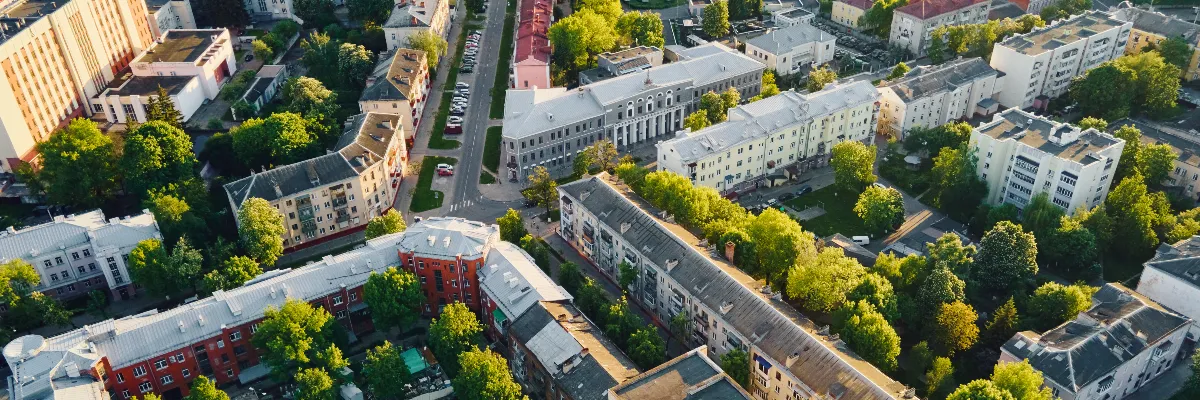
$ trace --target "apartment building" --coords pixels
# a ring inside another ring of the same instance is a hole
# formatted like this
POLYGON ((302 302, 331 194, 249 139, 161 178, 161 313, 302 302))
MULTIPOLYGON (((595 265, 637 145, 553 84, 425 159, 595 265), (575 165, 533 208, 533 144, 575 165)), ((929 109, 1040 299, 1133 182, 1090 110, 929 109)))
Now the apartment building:
POLYGON ((1086 130, 1013 108, 995 115, 992 120, 972 130, 970 142, 971 150, 977 158, 977 172, 988 188, 987 203, 994 205, 1009 203, 1022 210, 1036 193, 1047 193, 1053 203, 1070 215, 1082 208, 1089 209, 1103 202, 1112 186, 1112 177, 1125 145, 1124 140, 1090 128, 1086 130))
POLYGON ((951 26, 986 23, 991 4, 990 0, 920 0, 895 9, 889 36, 889 44, 907 49, 910 53, 919 56, 925 55, 930 43, 934 30, 944 26, 951 26))
POLYGON ((831 21, 856 30, 860 29, 859 21, 866 11, 873 6, 875 0, 837 0, 833 2, 831 13, 831 21))
POLYGON ((666 139, 681 128, 684 117, 697 108, 701 94, 711 91, 721 92, 734 87, 744 100, 760 93, 763 64, 717 42, 678 51, 679 61, 648 69, 643 73, 624 75, 572 90, 560 88, 521 90, 510 89, 506 96, 501 156, 507 170, 502 175, 511 181, 525 181, 536 166, 543 166, 554 176, 570 175, 573 156, 597 140, 610 139, 621 151, 630 146, 666 139))
POLYGON ((426 219, 408 228, 396 245, 401 259, 401 265, 404 269, 417 275, 426 294, 427 301, 423 306, 423 316, 437 317, 446 305, 457 302, 463 303, 478 314, 482 310, 478 287, 480 271, 485 268, 485 262, 492 247, 500 243, 498 226, 459 218, 447 218, 440 217, 426 219))
POLYGON ((887 82, 878 87, 881 104, 878 130, 902 140, 908 131, 915 127, 935 127, 953 121, 969 119, 977 115, 987 117, 1000 108, 996 98, 1000 89, 1004 87, 1004 74, 992 68, 981 58, 970 58, 949 61, 940 65, 917 67, 904 76, 887 82))
POLYGON ((183 0, 146 0, 148 15, 148 20, 154 37, 159 37, 168 30, 177 29, 196 29, 197 27, 192 7, 189 1, 183 0))
POLYGON ((559 234, 610 279, 619 280, 619 265, 623 262, 636 267, 637 273, 628 295, 630 302, 639 304, 658 320, 666 321, 682 312, 692 320, 693 330, 685 340, 687 346, 708 345, 709 356, 715 358, 735 348, 748 351, 751 365, 749 393, 757 400, 779 400, 800 398, 893 399, 907 398, 911 392, 856 355, 782 300, 779 295, 711 252, 701 240, 651 207, 612 176, 601 174, 558 187, 562 216, 559 234))
POLYGON ((450 0, 397 0, 388 20, 382 25, 388 50, 394 50, 407 46, 407 39, 410 35, 424 31, 430 31, 439 36, 445 37, 448 31, 452 16, 449 6, 450 0))
POLYGON ((612 341, 604 336, 601 329, 568 301, 538 301, 531 306, 528 311, 513 321, 508 331, 509 341, 512 345, 512 354, 509 360, 510 370, 516 381, 520 383, 533 398, 576 400, 602 399, 609 389, 639 374, 640 370, 612 341))
POLYGON ((608 391, 605 400, 683 399, 694 400, 751 400, 750 394, 746 391, 722 370, 719 365, 707 356, 708 350, 707 346, 700 346, 637 376, 632 378, 608 391))
POLYGON ((691 179, 694 185, 710 187, 726 193, 739 191, 757 186, 767 177, 794 166, 803 171, 829 164, 832 146, 844 141, 874 142, 879 94, 869 82, 859 81, 854 83, 835 84, 815 93, 801 94, 791 91, 730 109, 727 121, 693 132, 685 132, 656 144, 659 169, 671 171, 691 179))
POLYGON ((32 265, 38 273, 41 283, 33 289, 63 300, 85 295, 92 290, 107 290, 114 299, 127 300, 136 293, 127 266, 129 253, 141 240, 162 238, 154 215, 145 210, 140 214, 123 218, 106 219, 103 212, 99 209, 75 215, 57 216, 50 222, 20 229, 10 227, 5 231, 0 231, 0 259, 8 260, 21 259, 32 265))
POLYGON ((1072 320, 1041 334, 1029 331, 1019 332, 1001 347, 999 362, 1016 362, 1026 360, 1043 375, 1044 383, 1056 397, 1066 400, 1120 400, 1153 381, 1177 362, 1184 362, 1191 354, 1189 347, 1195 343, 1188 332, 1194 321, 1169 309, 1118 283, 1108 283, 1093 295, 1091 307, 1072 320))
POLYGON ((516 245, 508 242, 496 241, 489 249, 482 268, 478 269, 478 277, 481 305, 480 319, 485 327, 485 333, 491 338, 503 344, 508 337, 508 328, 519 317, 539 302, 558 302, 571 301, 573 297, 541 270, 530 256, 516 245))
POLYGON ((1176 159, 1173 163, 1173 169, 1165 181, 1158 184, 1176 187, 1184 194, 1194 199, 1200 199, 1200 139, 1187 132, 1159 125, 1152 126, 1136 122, 1131 124, 1142 132, 1140 139, 1143 144, 1164 144, 1170 146, 1177 155, 1176 159))
MULTIPOLYGON (((288 73, 286 65, 270 64, 260 66, 256 74, 255 79, 251 81, 245 93, 240 97, 240 101, 244 101, 256 110, 262 110, 264 106, 272 101, 276 95, 282 91, 282 86, 290 77, 288 73)), ((243 120, 251 116, 237 115, 236 111, 231 110, 234 120, 243 120)))
POLYGON ((147 48, 154 40, 144 0, 74 0, 68 1, 18 0, 4 2, 0 7, 0 68, 5 79, 0 79, 0 108, 11 111, 0 116, 0 172, 12 172, 21 162, 32 162, 37 156, 34 146, 74 118, 92 113, 85 100, 97 94, 134 60, 135 55, 147 48))
POLYGON ((807 25, 815 18, 815 14, 811 11, 807 9, 799 7, 792 7, 772 12, 772 19, 775 23, 776 27, 788 27, 802 24, 807 25))
POLYGON ((92 112, 103 114, 107 121, 115 123, 146 122, 150 100, 157 95, 158 87, 164 87, 186 123, 204 102, 215 99, 227 78, 237 71, 236 60, 229 31, 225 29, 193 29, 189 30, 170 30, 165 33, 132 63, 132 71, 111 82, 105 90, 91 99, 92 112))
POLYGON ((550 74, 551 47, 548 37, 548 30, 553 21, 553 4, 547 0, 520 0, 519 20, 516 35, 510 88, 526 89, 535 88, 549 88, 553 86, 550 74))
MULTIPOLYGON (((1195 301, 1200 297, 1200 270, 1196 263, 1200 256, 1200 236, 1195 236, 1172 244, 1163 244, 1159 246, 1154 257, 1144 263, 1144 268, 1137 286, 1137 292, 1153 301, 1194 320, 1200 315, 1200 302, 1195 301)), ((1195 339, 1192 337, 1190 345, 1194 346, 1195 339)))
POLYGON ((1200 25, 1158 12, 1131 7, 1117 9, 1112 14, 1114 18, 1132 23, 1130 37, 1126 45, 1125 54, 1138 54, 1151 45, 1156 46, 1168 38, 1180 38, 1186 42, 1192 52, 1186 67, 1182 69, 1182 78, 1189 81, 1200 79, 1200 25))
POLYGON ((359 99, 360 112, 377 112, 401 115, 401 126, 405 134, 406 146, 411 149, 415 144, 415 136, 418 131, 428 95, 431 89, 432 80, 430 76, 427 56, 424 51, 402 48, 389 54, 385 54, 366 81, 365 88, 359 99))
POLYGON ((353 116, 333 152, 297 163, 281 166, 226 184, 224 188, 232 209, 236 213, 244 202, 252 197, 265 199, 283 214, 285 231, 283 245, 286 252, 309 246, 365 228, 371 218, 381 215, 391 208, 396 195, 395 190, 403 176, 407 165, 407 148, 404 140, 399 115, 370 112, 353 116))
POLYGON ((13 374, 7 381, 10 395, 13 400, 62 399, 128 399, 154 393, 166 398, 181 398, 188 393, 191 380, 203 374, 220 386, 249 383, 270 373, 250 340, 268 307, 280 307, 288 299, 304 301, 328 311, 338 323, 359 336, 375 329, 366 310, 362 287, 370 275, 398 265, 400 261, 394 245, 400 233, 369 240, 364 246, 339 255, 328 255, 316 262, 299 268, 268 271, 236 289, 215 292, 209 297, 167 310, 150 310, 134 315, 98 322, 50 338, 33 335, 21 337, 6 345, 3 352, 13 374))
POLYGON ((1002 106, 1024 109, 1030 107, 1045 109, 1050 99, 1066 93, 1073 78, 1083 75, 1089 70, 1123 55, 1133 24, 1113 18, 1109 14, 1093 11, 1083 13, 1022 35, 1014 36, 994 45, 990 60, 991 66, 1005 74, 1004 85, 998 100, 1002 106))
POLYGON ((244 5, 252 22, 264 22, 287 19, 301 23, 302 21, 295 13, 295 9, 293 6, 293 0, 245 0, 244 5))
POLYGON ((585 85, 599 82, 613 77, 637 73, 663 64, 664 56, 662 49, 648 46, 637 46, 618 51, 601 53, 597 57, 598 67, 578 72, 580 85, 585 85))
POLYGON ((746 41, 745 54, 759 60, 778 75, 788 75, 831 62, 834 56, 836 37, 813 26, 805 23, 769 31, 765 34, 746 41))

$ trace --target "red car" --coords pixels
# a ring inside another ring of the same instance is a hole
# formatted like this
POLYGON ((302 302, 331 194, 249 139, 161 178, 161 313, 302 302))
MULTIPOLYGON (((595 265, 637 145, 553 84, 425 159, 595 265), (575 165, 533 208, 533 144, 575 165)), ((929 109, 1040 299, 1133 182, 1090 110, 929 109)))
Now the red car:
POLYGON ((454 167, 450 165, 446 164, 439 164, 436 166, 438 175, 443 176, 452 176, 454 173, 454 167))
POLYGON ((463 133, 463 130, 461 124, 447 124, 444 130, 444 134, 459 134, 463 133))

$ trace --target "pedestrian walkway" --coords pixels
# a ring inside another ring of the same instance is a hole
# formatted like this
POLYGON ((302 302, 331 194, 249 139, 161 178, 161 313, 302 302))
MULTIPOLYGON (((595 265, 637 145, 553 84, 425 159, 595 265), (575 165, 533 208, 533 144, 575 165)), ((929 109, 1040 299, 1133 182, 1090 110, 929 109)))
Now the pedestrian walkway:
POLYGON ((491 184, 479 184, 478 189, 483 197, 494 201, 507 202, 522 200, 524 196, 521 192, 522 186, 518 183, 510 182, 498 176, 497 183, 491 184))

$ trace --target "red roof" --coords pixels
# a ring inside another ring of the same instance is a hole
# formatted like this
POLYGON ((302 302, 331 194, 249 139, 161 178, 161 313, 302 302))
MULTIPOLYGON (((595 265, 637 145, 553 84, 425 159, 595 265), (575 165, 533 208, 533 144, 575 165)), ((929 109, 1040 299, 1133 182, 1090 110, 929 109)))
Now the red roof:
POLYGON ((873 6, 874 0, 839 0, 839 2, 864 10, 871 8, 873 6))
POLYGON ((543 35, 535 34, 518 38, 516 42, 516 56, 515 63, 519 63, 531 59, 545 63, 549 63, 551 54, 549 40, 543 35))
POLYGON ((925 19, 951 12, 974 5, 991 1, 989 0, 920 0, 899 8, 896 11, 917 17, 921 19, 925 19))
POLYGON ((552 18, 552 2, 548 0, 522 0, 520 6, 520 21, 516 36, 516 56, 515 63, 520 63, 531 59, 549 64, 551 52, 547 34, 552 18))

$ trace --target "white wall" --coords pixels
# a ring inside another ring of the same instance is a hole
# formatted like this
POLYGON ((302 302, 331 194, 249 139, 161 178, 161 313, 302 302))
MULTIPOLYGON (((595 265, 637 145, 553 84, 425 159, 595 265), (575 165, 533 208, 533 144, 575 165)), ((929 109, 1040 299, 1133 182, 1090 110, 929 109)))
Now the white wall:
POLYGON ((1184 281, 1173 275, 1164 272, 1152 266, 1147 266, 1142 273, 1136 291, 1155 301, 1194 320, 1200 320, 1200 287, 1184 281))

